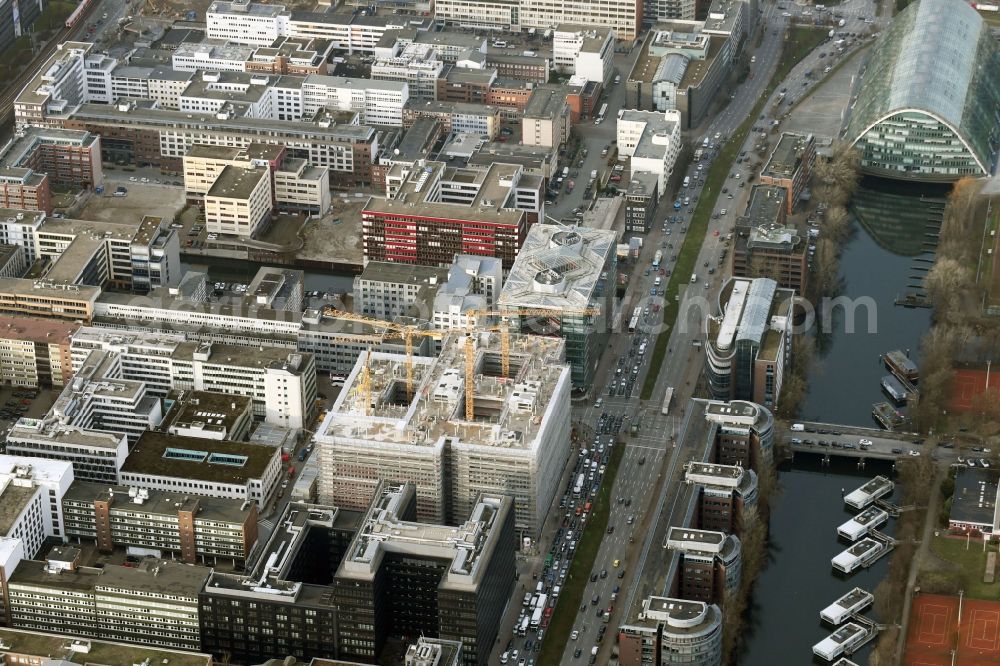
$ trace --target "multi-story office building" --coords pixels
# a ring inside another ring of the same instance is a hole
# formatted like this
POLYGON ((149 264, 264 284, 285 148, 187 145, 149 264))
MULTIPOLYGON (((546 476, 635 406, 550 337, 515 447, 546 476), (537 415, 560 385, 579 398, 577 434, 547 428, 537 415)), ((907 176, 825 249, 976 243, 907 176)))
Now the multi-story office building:
POLYGON ((996 109, 1000 107, 1000 50, 986 20, 971 6, 957 0, 941 2, 918 2, 896 15, 874 45, 845 137, 859 151, 861 171, 882 177, 923 181, 953 181, 966 176, 990 176, 997 165, 996 109), (949 53, 948 67, 942 64, 941 53, 949 53))
POLYGON ((217 0, 210 5, 206 13, 207 33, 208 38, 232 43, 269 47, 280 37, 328 40, 336 50, 375 52, 387 31, 414 28, 425 31, 431 28, 432 22, 428 19, 414 21, 413 15, 363 14, 356 10, 352 12, 318 12, 288 11, 285 6, 260 4, 243 0, 217 0))
POLYGON ((130 245, 131 273, 131 285, 133 292, 146 293, 158 287, 172 287, 179 283, 181 276, 178 235, 175 231, 164 224, 162 218, 144 215, 130 245))
POLYGON ((293 655, 303 662, 340 656, 343 639, 338 624, 338 600, 331 585, 333 573, 359 526, 363 513, 324 505, 308 504, 292 501, 286 505, 270 538, 245 574, 213 572, 200 595, 202 649, 217 655, 228 654, 237 663, 249 663, 266 654, 293 655))
POLYGON ((625 232, 648 233, 655 221, 654 216, 659 203, 659 177, 653 173, 635 172, 630 177, 625 197, 626 214, 625 219, 625 232))
POLYGON ((201 70, 225 72, 244 72, 248 61, 257 49, 251 46, 242 45, 216 40, 208 40, 203 42, 183 42, 174 49, 171 54, 171 66, 174 71, 194 72, 201 70))
POLYGON ((658 192, 661 197, 665 194, 681 147, 681 119, 678 111, 659 112, 626 110, 621 112, 617 120, 617 144, 620 155, 630 157, 630 173, 649 173, 657 176, 658 192))
POLYGON ((0 153, 0 171, 7 169, 27 169, 45 175, 51 184, 87 188, 103 185, 103 175, 101 159, 101 138, 89 132, 48 128, 26 127, 18 137, 6 145, 0 153))
POLYGON ((708 402, 705 407, 704 417, 713 427, 714 448, 713 453, 716 462, 723 465, 734 465, 759 469, 760 464, 769 464, 773 461, 774 419, 770 410, 758 404, 746 401, 735 400, 730 402, 708 402))
POLYGON ((267 230, 272 210, 272 192, 270 175, 265 168, 253 168, 249 169, 233 166, 226 166, 221 171, 204 197, 205 227, 209 233, 234 235, 244 238, 250 238, 259 232, 267 230))
POLYGON ((213 660, 212 655, 184 650, 157 649, 135 645, 101 640, 80 638, 64 634, 58 635, 8 628, 0 628, 0 641, 9 648, 4 650, 4 657, 7 663, 25 666, 47 662, 53 654, 66 654, 77 661, 65 660, 74 663, 81 661, 103 664, 107 666, 132 666, 137 663, 161 664, 165 662, 174 666, 212 666, 213 660))
POLYGON ((532 93, 522 115, 522 144, 555 148, 561 146, 568 140, 570 129, 570 110, 566 100, 565 91, 559 86, 537 86, 532 93))
POLYGON ((44 213, 52 213, 52 208, 50 183, 47 175, 27 168, 14 168, 9 167, 0 169, 0 207, 18 209, 29 211, 40 211, 44 213))
POLYGON ((409 87, 406 82, 393 80, 374 80, 313 74, 306 77, 302 84, 303 113, 308 117, 324 109, 337 109, 360 113, 362 122, 369 125, 401 126, 403 109, 409 97, 409 87))
POLYGON ((319 216, 325 214, 331 207, 329 168, 316 166, 301 158, 286 158, 281 165, 272 171, 273 185, 273 193, 276 209, 319 216))
POLYGON ((673 665, 696 666, 719 666, 722 662, 722 612, 717 605, 672 598, 655 596, 645 599, 635 613, 624 620, 619 632, 619 663, 623 666, 666 666, 673 665))
POLYGON ((0 277, 16 278, 21 276, 26 273, 28 266, 24 249, 20 245, 4 244, 0 243, 0 277))
POLYGON ((76 321, 91 322, 94 305, 101 291, 100 287, 77 284, 68 281, 47 279, 0 278, 0 313, 22 316, 39 316, 59 318, 76 321))
POLYGON ((557 27, 553 33, 553 67, 556 71, 577 76, 606 85, 610 83, 613 66, 615 35, 613 29, 582 25, 563 24, 557 27))
POLYGON ((425 320, 429 319, 431 306, 438 290, 448 278, 448 269, 443 267, 402 265, 384 261, 372 261, 367 263, 362 273, 355 278, 353 283, 354 309, 356 313, 384 321, 392 321, 401 316, 412 317, 425 320))
POLYGON ((705 321, 705 371, 712 397, 721 400, 751 400, 772 409, 777 403, 786 366, 790 363, 792 306, 795 296, 793 291, 779 288, 774 280, 767 278, 730 278, 718 293, 717 315, 707 315, 705 321))
POLYGON ((520 11, 521 0, 438 0, 434 6, 436 20, 441 23, 466 28, 504 31, 508 29, 516 31, 520 29, 520 11))
POLYGON ((795 225, 787 220, 785 203, 787 196, 785 188, 769 185, 755 185, 752 190, 746 213, 737 219, 732 256, 732 276, 740 278, 769 278, 775 280, 780 288, 792 290, 803 296, 808 285, 810 262, 809 243, 810 237, 804 230, 804 225, 795 225))
MULTIPOLYGON (((19 540, 21 544, 18 550, 23 558, 32 558, 36 556, 47 538, 65 539, 65 524, 61 502, 74 480, 73 467, 65 461, 42 460, 14 455, 0 455, 0 534, 0 541, 19 540)), ((17 563, 9 560, 5 565, 5 573, 9 574, 17 563)))
POLYGON ((786 213, 793 214, 795 206, 808 184, 815 159, 815 142, 812 135, 805 135, 783 132, 778 142, 772 151, 759 177, 761 185, 771 185, 784 188, 786 192, 786 213))
POLYGON ((706 23, 689 19, 673 21, 663 24, 646 39, 631 71, 624 82, 626 91, 625 107, 639 110, 679 111, 683 128, 695 127, 708 112, 730 71, 730 65, 742 38, 739 32, 733 32, 732 27, 742 16, 746 3, 739 0, 732 0, 729 7, 718 14, 723 18, 713 22, 713 29, 709 29, 706 23))
POLYGON ((160 399, 149 392, 145 383, 140 380, 120 379, 121 361, 115 353, 95 349, 77 369, 74 376, 57 398, 45 419, 75 428, 125 435, 130 444, 134 444, 142 433, 159 425, 163 417, 160 399))
POLYGON ((176 232, 159 217, 144 216, 139 224, 104 221, 100 222, 65 218, 47 218, 41 226, 34 230, 34 256, 51 260, 42 275, 47 281, 99 287, 109 286, 125 290, 143 292, 157 286, 175 286, 180 279, 179 242, 176 232))
POLYGON ((23 249, 26 262, 29 266, 36 259, 35 250, 35 238, 37 231, 45 221, 46 215, 45 211, 4 208, 0 208, 0 241, 4 244, 18 246, 23 249))
POLYGON ((6 50, 12 46, 17 38, 29 34, 33 31, 33 25, 35 21, 42 13, 45 7, 43 3, 25 3, 24 8, 12 2, 11 4, 0 9, 0 50, 6 50))
POLYGON ((59 126, 48 121, 48 115, 61 109, 81 103, 85 101, 88 78, 84 74, 85 62, 93 48, 92 43, 68 41, 57 45, 56 50, 37 71, 33 77, 15 98, 14 103, 15 128, 20 131, 29 126, 59 126))
POLYGON ((497 301, 497 308, 517 331, 536 335, 558 335, 566 340, 566 359, 572 368, 572 382, 575 387, 589 386, 610 334, 609 320, 613 309, 617 276, 617 232, 609 230, 537 224, 532 227, 510 272, 497 301), (517 313, 523 310, 529 311, 522 316, 517 313))
POLYGON ((721 606, 727 597, 737 592, 740 586, 742 567, 742 557, 741 542, 737 536, 720 532, 678 527, 671 527, 666 536, 667 547, 680 555, 680 560, 673 583, 678 597, 686 600, 717 604, 721 606))
POLYGON ((78 542, 94 543, 100 552, 111 552, 117 547, 140 550, 145 554, 156 553, 158 557, 172 556, 190 564, 218 565, 221 561, 240 567, 249 560, 257 545, 257 504, 246 500, 192 496, 185 489, 172 492, 76 481, 61 498, 61 508, 65 521, 65 536, 78 542))
POLYGON ((201 144, 244 148, 253 143, 280 145, 308 159, 311 165, 329 167, 332 182, 345 187, 370 182, 372 161, 377 154, 382 135, 373 126, 352 124, 325 112, 307 120, 247 118, 228 109, 218 113, 189 113, 151 106, 140 101, 117 104, 81 104, 58 120, 62 126, 87 130, 102 135, 104 158, 128 164, 147 164, 180 171, 182 167, 181 160, 193 144, 201 144))
POLYGON ((431 101, 425 100, 418 101, 411 100, 404 109, 404 127, 411 128, 419 118, 427 118, 439 121, 441 125, 441 131, 447 133, 453 132, 486 135, 493 139, 499 131, 501 122, 500 109, 494 106, 456 102, 431 101))
POLYGON ((64 461, 72 464, 75 479, 113 484, 118 482, 118 474, 128 454, 128 442, 125 435, 98 431, 90 431, 62 424, 53 418, 38 419, 20 418, 7 435, 6 449, 8 453, 16 456, 64 461))
POLYGON ((685 480, 687 484, 696 486, 696 510, 693 525, 699 529, 741 534, 743 515, 744 510, 757 504, 758 490, 757 476, 754 470, 737 465, 725 465, 697 462, 686 465, 685 480))
POLYGON ((517 546, 512 498, 506 494, 481 493, 473 500, 468 517, 454 526, 411 522, 415 508, 414 485, 393 486, 379 483, 374 499, 334 576, 334 588, 340 600, 338 623, 344 656, 372 660, 380 655, 387 634, 427 635, 463 643, 463 665, 472 666, 486 664, 496 641, 501 618, 515 584, 515 553, 517 546))
POLYGON ((425 44, 410 43, 396 56, 377 59, 371 66, 371 79, 377 81, 398 81, 407 83, 411 103, 418 103, 422 100, 436 100, 437 82, 445 66, 434 48, 425 44))
POLYGON ((539 85, 548 83, 551 70, 551 59, 537 53, 533 55, 513 54, 503 51, 498 48, 493 48, 486 53, 484 61, 485 68, 496 70, 498 78, 524 81, 539 85))
POLYGON ((557 489, 556 481, 568 457, 570 370, 565 364, 564 342, 558 338, 511 334, 506 365, 499 333, 481 333, 467 339, 458 333, 446 336, 437 359, 414 357, 410 367, 404 354, 373 353, 360 359, 315 437, 320 469, 319 492, 320 501, 350 508, 367 508, 380 479, 395 482, 413 482, 417 488, 417 515, 421 520, 452 524, 468 519, 481 492, 510 494, 514 499, 517 528, 530 537, 537 535, 557 489), (406 382, 411 367, 413 379, 411 398, 406 382), (465 377, 471 361, 472 375, 465 377))
POLYGON ((269 46, 256 48, 245 64, 246 71, 262 72, 285 75, 327 74, 329 69, 328 64, 333 45, 329 39, 297 37, 281 37, 269 46))
POLYGON ((219 440, 243 441, 247 439, 253 422, 253 400, 247 396, 193 390, 171 391, 164 400, 169 407, 162 420, 160 429, 170 434, 219 440))
POLYGON ((0 316, 0 380, 5 384, 31 387, 48 386, 61 387, 69 380, 73 373, 70 349, 71 336, 79 327, 78 323, 52 319, 24 317, 0 316))
POLYGON ((282 470, 280 446, 183 436, 147 430, 132 448, 119 474, 121 485, 175 493, 180 492, 209 497, 255 502, 263 507, 274 498, 277 492, 282 470))
POLYGON ((558 3, 547 0, 520 0, 519 14, 520 26, 528 28, 548 29, 558 25, 570 24, 590 26, 597 28, 611 28, 618 39, 628 43, 638 38, 643 18, 642 0, 609 0, 605 2, 595 3, 589 0, 570 0, 558 3))
POLYGON ((421 162, 411 167, 394 165, 387 176, 387 188, 394 192, 392 198, 371 198, 362 210, 363 240, 366 261, 378 260, 427 265, 449 265, 455 254, 469 254, 500 258, 506 270, 512 265, 530 225, 542 218, 544 211, 542 178, 525 173, 521 166, 497 163, 484 170, 452 167, 440 162, 421 162))
POLYGON ((272 424, 292 429, 301 429, 307 426, 316 415, 316 370, 312 354, 294 352, 278 347, 263 347, 252 350, 231 345, 191 342, 181 334, 127 332, 85 327, 76 332, 72 344, 74 366, 81 365, 92 350, 110 351, 118 366, 115 371, 120 379, 144 382, 151 393, 163 397, 171 389, 205 391, 249 396, 254 400, 254 416, 272 424))
POLYGON ((200 647, 198 595, 210 573, 210 568, 148 557, 135 567, 107 564, 102 568, 78 567, 79 550, 67 548, 69 558, 62 557, 62 553, 45 561, 26 560, 20 563, 7 583, 7 602, 13 627, 67 635, 117 640, 134 644, 193 650, 200 647))
POLYGON ((479 322, 476 313, 494 310, 503 284, 503 271, 501 262, 497 259, 478 257, 467 255, 458 255, 449 269, 445 283, 438 289, 433 301, 432 323, 435 329, 464 329, 479 322))

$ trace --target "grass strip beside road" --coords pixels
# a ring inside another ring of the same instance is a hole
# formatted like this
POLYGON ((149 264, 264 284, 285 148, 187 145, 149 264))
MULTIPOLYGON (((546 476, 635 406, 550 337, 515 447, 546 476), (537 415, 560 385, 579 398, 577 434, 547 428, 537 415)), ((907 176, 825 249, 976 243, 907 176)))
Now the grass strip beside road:
POLYGON ((723 146, 707 173, 705 183, 693 214, 673 272, 666 287, 663 309, 663 324, 652 353, 650 368, 645 378, 641 394, 641 400, 650 400, 666 355, 671 330, 676 323, 679 310, 679 296, 681 288, 692 285, 689 276, 697 270, 697 258, 705 239, 709 223, 716 201, 746 138, 776 88, 788 75, 792 68, 827 38, 828 31, 811 27, 795 26, 789 29, 783 45, 781 58, 775 72, 762 95, 746 120, 736 129, 723 146))
POLYGON ((606 530, 613 501, 611 495, 618 469, 626 447, 624 440, 618 440, 614 447, 601 485, 579 542, 544 639, 538 662, 538 666, 557 666, 560 662, 574 624, 579 614, 579 607, 584 601, 584 592, 606 530))

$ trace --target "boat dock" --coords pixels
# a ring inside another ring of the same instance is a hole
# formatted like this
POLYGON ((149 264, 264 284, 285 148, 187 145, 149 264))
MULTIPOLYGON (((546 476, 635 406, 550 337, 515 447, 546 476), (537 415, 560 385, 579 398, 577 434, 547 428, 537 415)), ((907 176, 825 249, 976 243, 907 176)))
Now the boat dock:
POLYGON ((813 653, 829 662, 845 654, 851 654, 872 638, 869 631, 859 624, 852 622, 840 627, 829 636, 813 646, 813 653))
POLYGON ((873 404, 872 415, 878 424, 883 428, 890 431, 902 425, 905 421, 905 417, 892 405, 887 402, 880 402, 873 404))
POLYGON ((852 519, 844 523, 837 528, 838 535, 853 542, 868 535, 869 531, 880 526, 888 521, 889 515, 885 510, 876 506, 870 506, 852 519))
POLYGON ((894 375, 890 374, 882 377, 880 382, 884 393, 897 404, 901 405, 907 402, 912 396, 914 391, 911 384, 909 388, 894 375))
POLYGON ((860 568, 866 568, 895 548, 895 543, 893 539, 880 533, 872 528, 869 536, 856 543, 830 560, 833 568, 844 573, 849 574, 860 568))
POLYGON ((909 358, 907 354, 900 350, 892 350, 882 356, 882 361, 892 374, 899 378, 900 380, 914 384, 919 381, 919 371, 915 362, 909 358))
POLYGON ((859 587, 855 588, 837 600, 832 604, 820 612, 821 619, 833 625, 838 626, 871 604, 875 597, 869 592, 859 587))
POLYGON ((886 477, 881 475, 875 477, 844 497, 844 500, 847 505, 860 510, 865 509, 877 500, 891 493, 894 489, 894 483, 886 477))

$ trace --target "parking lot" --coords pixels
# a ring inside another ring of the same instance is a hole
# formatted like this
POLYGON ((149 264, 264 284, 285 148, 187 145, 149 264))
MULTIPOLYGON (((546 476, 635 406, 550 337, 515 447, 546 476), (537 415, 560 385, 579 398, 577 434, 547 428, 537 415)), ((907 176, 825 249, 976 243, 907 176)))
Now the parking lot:
POLYGON ((86 220, 121 222, 139 221, 144 215, 158 216, 170 221, 183 208, 184 202, 183 187, 152 183, 130 182, 128 174, 111 172, 105 178, 105 191, 103 195, 93 195, 85 205, 77 217, 86 220), (125 187, 125 196, 114 196, 118 186, 125 187))
POLYGON ((0 391, 0 429, 5 437, 19 418, 41 418, 46 414, 59 394, 60 389, 38 389, 26 387, 8 386, 1 386, 0 391))

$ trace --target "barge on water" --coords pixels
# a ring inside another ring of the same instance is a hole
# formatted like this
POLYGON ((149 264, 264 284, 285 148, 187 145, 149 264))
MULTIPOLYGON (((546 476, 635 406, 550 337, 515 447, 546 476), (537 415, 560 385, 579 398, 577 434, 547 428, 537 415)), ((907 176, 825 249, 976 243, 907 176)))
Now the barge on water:
POLYGON ((902 350, 893 350, 886 353, 882 356, 882 360, 885 365, 890 371, 894 375, 904 382, 915 384, 919 381, 919 372, 916 363, 911 359, 902 350))
POLYGON ((892 405, 887 402, 880 402, 873 404, 872 415, 876 422, 884 429, 890 431, 902 425, 905 421, 905 417, 892 405))
POLYGON ((874 598, 872 594, 860 587, 855 587, 854 589, 841 597, 832 604, 820 612, 821 619, 833 625, 838 626, 871 604, 874 598))
POLYGON ((847 624, 833 632, 829 637, 814 645, 813 650, 814 654, 828 661, 836 659, 845 653, 850 654, 865 643, 870 633, 863 627, 853 622, 847 624))
POLYGON ((911 396, 910 392, 896 376, 890 374, 882 377, 880 382, 884 394, 891 398, 895 404, 900 405, 904 404, 911 396))

